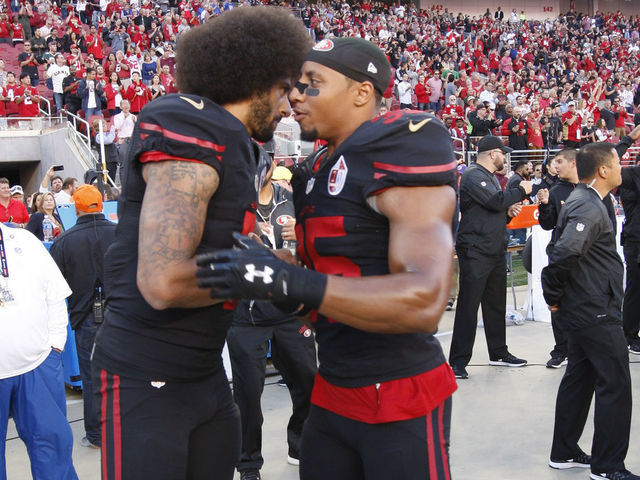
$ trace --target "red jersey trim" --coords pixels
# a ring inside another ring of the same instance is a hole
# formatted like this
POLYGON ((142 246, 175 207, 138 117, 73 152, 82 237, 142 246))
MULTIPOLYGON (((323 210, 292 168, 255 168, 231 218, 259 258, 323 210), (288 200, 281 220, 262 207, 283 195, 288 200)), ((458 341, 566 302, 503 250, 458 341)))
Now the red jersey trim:
POLYGON ((446 172, 455 169, 457 164, 455 160, 447 164, 430 166, 402 166, 374 161, 373 166, 375 169, 398 173, 413 174, 438 173, 446 172))
POLYGON ((161 151, 146 151, 139 157, 139 161, 142 163, 156 162, 172 160, 191 162, 207 164, 200 160, 181 157, 170 155, 165 153, 161 151))
POLYGON ((213 150, 217 152, 222 153, 226 150, 226 146, 219 145, 212 142, 200 139, 196 137, 183 135, 164 128, 158 125, 145 122, 140 123, 140 128, 157 132, 168 138, 179 141, 192 144, 213 150))
POLYGON ((330 383, 319 374, 316 375, 310 403, 350 419, 370 424, 386 423, 421 417, 426 415, 452 395, 457 388, 455 376, 447 363, 443 364, 429 371, 410 377, 403 378, 368 386, 353 388, 340 387, 330 383))

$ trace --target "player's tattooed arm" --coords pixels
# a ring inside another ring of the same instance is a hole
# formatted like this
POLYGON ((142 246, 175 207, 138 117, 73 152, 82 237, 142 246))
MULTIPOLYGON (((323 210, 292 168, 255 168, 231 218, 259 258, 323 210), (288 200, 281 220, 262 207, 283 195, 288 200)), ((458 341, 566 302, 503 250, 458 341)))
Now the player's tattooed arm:
POLYGON ((203 234, 208 203, 218 187, 219 177, 216 171, 208 165, 194 162, 164 161, 145 165, 143 169, 143 176, 147 184, 140 215, 137 276, 137 286, 145 299, 154 309, 164 309, 174 307, 196 307, 210 305, 216 302, 209 297, 207 291, 198 288, 195 275, 196 267, 194 256, 203 234))
POLYGON ((396 187, 386 190, 376 197, 376 209, 388 218, 390 227, 388 256, 390 275, 353 278, 330 275, 319 311, 328 317, 362 330, 379 333, 435 332, 449 295, 453 261, 453 245, 451 226, 456 199, 454 190, 448 186, 431 187, 396 187))

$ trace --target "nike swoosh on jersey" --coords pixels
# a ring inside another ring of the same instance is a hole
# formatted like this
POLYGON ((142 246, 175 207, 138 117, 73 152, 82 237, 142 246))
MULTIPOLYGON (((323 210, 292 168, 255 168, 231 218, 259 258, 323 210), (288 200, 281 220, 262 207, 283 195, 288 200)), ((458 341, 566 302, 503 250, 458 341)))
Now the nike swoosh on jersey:
POLYGON ((414 124, 412 120, 409 123, 409 130, 413 133, 417 132, 419 130, 426 124, 433 119, 427 118, 416 124, 414 124))
POLYGON ((180 98, 187 102, 197 109, 201 111, 204 107, 204 103, 202 99, 198 102, 196 102, 188 97, 180 96, 180 98))

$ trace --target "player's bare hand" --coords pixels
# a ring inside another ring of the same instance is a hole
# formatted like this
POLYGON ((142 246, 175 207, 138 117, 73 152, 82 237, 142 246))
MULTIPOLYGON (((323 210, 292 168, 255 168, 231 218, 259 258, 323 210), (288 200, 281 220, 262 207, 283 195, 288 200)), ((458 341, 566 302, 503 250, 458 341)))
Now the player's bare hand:
POLYGON ((297 239, 295 231, 295 226, 296 222, 295 219, 293 219, 283 226, 281 234, 283 240, 292 241, 297 241, 297 239))
POLYGON ((522 205, 520 202, 509 207, 508 211, 507 212, 509 216, 513 218, 514 217, 518 215, 519 215, 522 210, 522 205))
POLYGON ((294 265, 298 265, 299 263, 297 257, 288 249, 281 249, 273 250, 274 255, 281 260, 289 264, 294 265))
POLYGON ((537 194, 538 200, 539 200, 541 204, 548 204, 549 197, 549 193, 548 189, 545 188, 543 189, 538 190, 537 194))
POLYGON ((557 305, 548 305, 548 309, 553 313, 558 312, 559 310, 559 306, 557 305))
POLYGON ((525 192, 527 195, 531 193, 532 189, 532 182, 530 181, 522 180, 519 185, 525 190, 525 192))

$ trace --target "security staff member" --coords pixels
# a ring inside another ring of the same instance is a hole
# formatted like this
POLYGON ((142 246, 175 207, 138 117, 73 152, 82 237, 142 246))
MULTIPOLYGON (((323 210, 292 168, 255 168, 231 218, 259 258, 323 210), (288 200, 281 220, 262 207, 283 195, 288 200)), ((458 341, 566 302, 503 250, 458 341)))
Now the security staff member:
MULTIPOLYGON (((263 417, 260 402, 264 384, 268 341, 271 341, 271 357, 274 364, 283 376, 291 395, 293 411, 287 426, 288 462, 294 465, 299 465, 302 428, 309 412, 311 393, 317 368, 315 344, 311 329, 301 323, 295 315, 284 313, 271 302, 263 301, 243 300, 237 305, 227 339, 233 375, 233 397, 240 411, 242 430, 242 448, 240 461, 237 467, 241 480, 260 480, 259 472, 264 462, 261 452, 263 417)), ((272 162, 259 195, 257 214, 258 225, 262 231, 265 244, 271 248, 283 248, 283 239, 295 243, 295 214, 291 192, 270 180, 276 165, 272 162)), ((261 148, 261 154, 267 156, 266 152, 261 148)))
POLYGON ((507 244, 506 223, 521 210, 519 203, 531 193, 532 185, 530 181, 522 181, 516 186, 503 192, 493 173, 504 168, 506 154, 512 151, 499 138, 494 136, 484 136, 478 144, 478 155, 476 164, 466 169, 462 176, 460 186, 460 202, 461 220, 456 241, 456 247, 460 268, 460 289, 449 358, 449 362, 457 378, 468 378, 466 367, 471 358, 477 325, 477 308, 482 304, 483 318, 491 365, 497 365, 518 367, 526 364, 526 360, 520 359, 509 353, 506 343, 505 319, 506 313, 506 267, 505 252, 507 244))
POLYGON ((549 265, 542 270, 543 293, 550 310, 559 312, 569 339, 568 366, 559 388, 556 404, 555 422, 550 464, 552 468, 591 468, 591 479, 640 480, 639 476, 634 475, 625 469, 624 461, 629 443, 632 400, 627 344, 621 325, 621 314, 623 265, 616 248, 614 231, 602 200, 610 191, 621 183, 621 169, 618 155, 612 144, 594 143, 584 147, 577 153, 577 168, 580 182, 561 210, 557 228, 557 240, 550 247, 549 265), (591 456, 585 455, 578 445, 587 417, 594 391, 595 397, 594 435, 591 456))
POLYGON ((86 435, 81 441, 82 446, 97 448, 101 447, 100 410, 95 398, 96 385, 92 380, 90 358, 96 334, 102 321, 103 277, 103 263, 106 250, 112 242, 115 234, 115 224, 105 219, 102 213, 103 205, 101 192, 93 185, 83 185, 77 189, 73 196, 74 203, 78 219, 76 225, 62 234, 52 245, 50 252, 71 288, 73 293, 69 298, 68 305, 71 326, 74 330, 81 378, 83 383, 84 423, 86 435))
MULTIPOLYGON (((551 241, 555 241, 557 236, 556 231, 558 216, 565 201, 574 190, 578 182, 576 163, 577 149, 565 148, 558 153, 554 159, 558 173, 558 181, 550 190, 542 189, 538 191, 539 205, 539 225, 546 230, 553 230, 551 241)), ((551 357, 546 364, 547 368, 559 368, 566 365, 567 349, 567 337, 561 328, 561 321, 559 312, 551 312, 551 321, 555 344, 553 349, 550 353, 551 357)))

